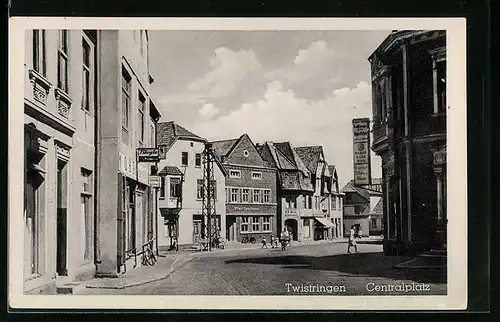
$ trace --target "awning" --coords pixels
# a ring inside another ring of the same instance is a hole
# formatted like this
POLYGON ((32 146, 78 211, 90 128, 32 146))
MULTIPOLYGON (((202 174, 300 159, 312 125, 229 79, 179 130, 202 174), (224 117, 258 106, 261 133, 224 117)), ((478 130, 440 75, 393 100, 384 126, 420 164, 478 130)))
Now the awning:
POLYGON ((326 228, 330 228, 334 226, 333 223, 331 223, 328 219, 321 217, 314 217, 314 219, 320 223, 326 228))
POLYGON ((160 213, 163 217, 167 217, 176 216, 178 215, 181 209, 182 208, 160 208, 160 213))

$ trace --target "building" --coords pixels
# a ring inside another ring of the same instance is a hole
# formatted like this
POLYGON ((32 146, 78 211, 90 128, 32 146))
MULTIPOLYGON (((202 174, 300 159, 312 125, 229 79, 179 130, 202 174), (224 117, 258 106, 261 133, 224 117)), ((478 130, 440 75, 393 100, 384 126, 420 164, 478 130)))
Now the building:
POLYGON ((446 106, 446 31, 393 31, 380 45, 370 57, 373 99, 373 141, 371 148, 382 160, 384 225, 384 250, 386 254, 412 254, 424 252, 434 248, 444 248, 446 243, 446 106))
POLYGON ((98 35, 96 31, 84 30, 27 30, 25 40, 24 133, 25 164, 24 182, 24 289, 29 295, 53 291, 56 283, 94 270, 94 237, 93 216, 95 196, 94 188, 95 172, 95 157, 94 117, 98 104, 95 86, 98 75, 96 66, 98 35))
POLYGON ((323 148, 320 146, 308 146, 304 147, 296 147, 295 151, 303 163, 311 174, 311 181, 314 191, 309 197, 307 201, 307 207, 313 211, 305 213, 301 217, 301 225, 302 229, 299 233, 299 238, 303 240, 318 240, 329 239, 331 234, 331 229, 333 225, 330 219, 330 212, 331 206, 330 202, 331 186, 332 182, 327 163, 324 157, 323 148))
POLYGON ((331 183, 330 184, 330 193, 331 191, 330 200, 330 219, 333 225, 332 230, 330 237, 334 239, 343 237, 343 194, 339 188, 339 181, 337 171, 335 165, 328 165, 331 183))
MULTIPOLYGON (((206 168, 204 161, 204 153, 207 141, 174 122, 158 123, 157 135, 158 145, 160 152, 160 160, 158 166, 161 183, 158 202, 159 208, 158 217, 159 227, 159 245, 160 249, 166 249, 173 244, 173 239, 178 238, 179 246, 190 245, 198 242, 201 238, 206 224, 202 211, 204 192, 204 176, 206 168)), ((215 209, 216 227, 220 232, 220 237, 225 238, 226 229, 225 178, 225 171, 219 160, 215 160, 213 167, 214 175, 212 195, 215 199, 215 209)))
POLYGON ((144 244, 156 237, 156 198, 155 189, 149 186, 149 177, 153 163, 137 163, 137 148, 155 148, 156 124, 160 115, 150 96, 150 84, 154 81, 149 72, 148 49, 148 32, 143 30, 101 30, 99 34, 98 68, 100 72, 98 84, 99 99, 96 112, 96 162, 97 166, 96 187, 97 202, 95 212, 97 252, 95 256, 96 277, 115 277, 141 264, 140 256, 144 244))
POLYGON ((244 237, 255 237, 258 243, 265 236, 268 240, 272 235, 276 236, 277 232, 277 169, 269 166, 259 153, 256 147, 247 134, 243 134, 240 138, 212 142, 215 155, 221 162, 227 174, 225 182, 226 210, 226 240, 241 242, 244 237))
MULTIPOLYGON (((278 182, 277 189, 277 202, 278 206, 277 221, 277 231, 279 232, 286 228, 291 235, 293 240, 302 241, 304 237, 301 217, 312 217, 312 202, 309 202, 314 192, 314 187, 312 183, 311 174, 298 156, 292 145, 288 142, 275 143, 271 142, 266 142, 262 145, 257 145, 259 152, 268 165, 277 169, 278 182)), ((305 236, 313 236, 310 233, 305 236)))
MULTIPOLYGON (((343 210, 343 215, 344 221, 343 232, 344 236, 349 236, 351 227, 355 225, 355 232, 358 236, 360 230, 363 236, 368 236, 374 234, 380 235, 380 232, 383 228, 381 220, 381 200, 382 198, 381 185, 374 184, 362 186, 358 185, 355 185, 353 180, 351 180, 341 190, 344 195, 343 210)), ((373 182, 379 182, 380 180, 374 177, 373 182)))

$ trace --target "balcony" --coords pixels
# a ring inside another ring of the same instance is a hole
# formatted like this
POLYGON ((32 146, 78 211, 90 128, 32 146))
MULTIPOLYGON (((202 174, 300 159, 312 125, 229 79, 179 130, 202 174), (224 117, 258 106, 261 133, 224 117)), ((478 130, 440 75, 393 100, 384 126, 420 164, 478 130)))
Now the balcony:
POLYGON ((178 197, 167 197, 165 198, 160 198, 158 204, 159 208, 174 209, 181 209, 182 207, 182 198, 178 197))
POLYGON ((390 127, 390 123, 386 121, 381 121, 383 122, 378 122, 373 124, 373 144, 372 144, 375 148, 375 150, 378 150, 380 146, 384 144, 388 140, 392 138, 393 129, 390 127))

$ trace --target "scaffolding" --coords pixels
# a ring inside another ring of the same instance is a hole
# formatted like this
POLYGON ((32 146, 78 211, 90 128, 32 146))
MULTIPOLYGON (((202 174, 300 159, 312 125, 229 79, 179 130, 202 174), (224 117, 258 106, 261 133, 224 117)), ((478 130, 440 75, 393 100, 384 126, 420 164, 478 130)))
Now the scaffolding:
POLYGON ((208 248, 209 252, 211 250, 213 245, 218 243, 220 236, 220 230, 216 209, 216 183, 214 173, 214 166, 215 156, 212 145, 211 143, 206 143, 202 156, 203 162, 203 183, 202 206, 202 216, 203 220, 202 233, 202 238, 207 240, 208 248))

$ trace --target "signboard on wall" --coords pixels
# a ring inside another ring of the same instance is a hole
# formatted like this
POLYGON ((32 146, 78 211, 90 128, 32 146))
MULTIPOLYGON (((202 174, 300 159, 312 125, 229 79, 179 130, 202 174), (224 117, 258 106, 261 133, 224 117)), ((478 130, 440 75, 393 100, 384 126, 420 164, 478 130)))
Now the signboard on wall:
POLYGON ((154 188, 160 188, 161 185, 160 178, 159 176, 149 176, 149 185, 154 188))
POLYGON ((371 170, 370 147, 370 120, 367 118, 361 118, 357 119, 353 119, 353 155, 354 177, 354 185, 367 185, 371 184, 371 170))
POLYGON ((138 162, 158 162, 160 158, 159 157, 159 150, 156 148, 138 148, 137 151, 138 162))

